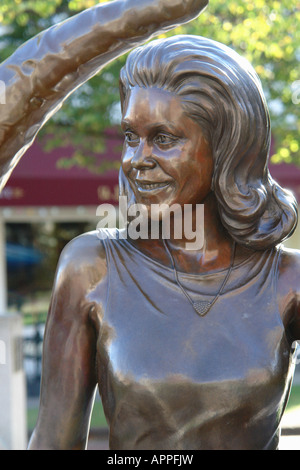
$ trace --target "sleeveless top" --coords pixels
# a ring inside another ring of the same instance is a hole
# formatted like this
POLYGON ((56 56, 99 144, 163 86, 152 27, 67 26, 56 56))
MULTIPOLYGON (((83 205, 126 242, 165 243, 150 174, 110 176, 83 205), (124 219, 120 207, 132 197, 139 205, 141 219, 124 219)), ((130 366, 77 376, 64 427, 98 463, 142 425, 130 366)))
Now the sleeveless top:
MULTIPOLYGON (((134 247, 128 240, 103 238, 108 268, 108 293, 98 341, 99 377, 99 388, 110 432, 110 448, 116 450, 170 450, 277 449, 280 431, 280 422, 289 394, 293 371, 291 350, 279 312, 276 293, 277 269, 281 249, 277 247, 269 251, 254 253, 245 261, 235 266, 222 294, 205 317, 199 317, 176 283, 173 270, 153 260, 134 247)), ((201 275, 179 273, 179 279, 194 300, 211 300, 219 289, 227 270, 201 275)))

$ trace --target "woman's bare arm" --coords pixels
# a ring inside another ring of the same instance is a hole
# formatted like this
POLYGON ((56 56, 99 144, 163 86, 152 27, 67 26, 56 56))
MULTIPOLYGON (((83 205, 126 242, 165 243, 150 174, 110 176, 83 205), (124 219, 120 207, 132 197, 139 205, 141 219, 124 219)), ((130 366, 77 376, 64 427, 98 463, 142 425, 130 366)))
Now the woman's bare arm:
POLYGON ((46 327, 44 341, 42 379, 39 414, 37 424, 29 444, 29 450, 68 450, 85 449, 87 440, 90 418, 97 381, 96 363, 97 323, 94 318, 101 318, 103 305, 106 299, 106 263, 104 249, 96 235, 91 233, 78 237, 68 244, 61 255, 56 275, 46 327), (97 303, 90 300, 88 295, 97 285, 97 292, 103 292, 103 299, 99 296, 97 303))
POLYGON ((291 343, 300 339, 300 285, 299 281, 300 277, 300 250, 288 249, 284 248, 281 252, 280 260, 278 270, 278 278, 277 293, 280 312, 287 332, 287 336, 291 343))
POLYGON ((0 79, 5 85, 6 104, 0 104, 0 190, 2 189, 16 164, 33 141, 41 127, 61 106, 64 100, 76 89, 97 73, 112 60, 163 31, 169 30, 198 16, 209 0, 116 0, 108 3, 102 3, 83 12, 41 33, 24 44, 9 58, 0 65, 0 79))

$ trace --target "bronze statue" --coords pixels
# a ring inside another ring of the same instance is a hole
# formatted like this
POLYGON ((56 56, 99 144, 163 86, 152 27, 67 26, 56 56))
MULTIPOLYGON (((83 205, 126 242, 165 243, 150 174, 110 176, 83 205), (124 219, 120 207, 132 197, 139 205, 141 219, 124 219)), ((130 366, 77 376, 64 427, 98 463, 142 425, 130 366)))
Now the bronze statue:
MULTIPOLYGON (((45 333, 40 409, 37 425, 30 442, 29 449, 85 449, 95 391, 99 388, 110 432, 110 448, 115 450, 278 449, 280 422, 287 401, 293 373, 292 343, 299 338, 299 290, 297 279, 300 268, 299 252, 282 248, 281 242, 293 232, 297 219, 296 203, 292 195, 278 186, 272 179, 267 168, 270 139, 269 115, 257 75, 249 64, 227 47, 210 40, 193 36, 177 36, 166 40, 156 40, 131 52, 120 76, 122 127, 125 137, 120 176, 121 194, 127 196, 129 208, 138 203, 145 206, 150 225, 153 204, 192 206, 192 221, 197 223, 196 206, 204 204, 204 244, 200 250, 186 250, 186 238, 132 239, 125 230, 110 232, 100 240, 97 231, 85 234, 71 241, 62 253, 57 270, 45 333)), ((123 34, 135 35, 126 23, 129 16, 120 15, 123 34)), ((145 20, 143 9, 149 2, 143 1, 139 18, 134 14, 136 25, 145 20)), ((196 5, 198 13, 204 2, 183 2, 196 5)), ((175 3, 164 1, 164 11, 175 3)), ((178 1, 175 17, 178 22, 180 6, 178 1)), ((66 84, 75 79, 67 73, 66 84)))

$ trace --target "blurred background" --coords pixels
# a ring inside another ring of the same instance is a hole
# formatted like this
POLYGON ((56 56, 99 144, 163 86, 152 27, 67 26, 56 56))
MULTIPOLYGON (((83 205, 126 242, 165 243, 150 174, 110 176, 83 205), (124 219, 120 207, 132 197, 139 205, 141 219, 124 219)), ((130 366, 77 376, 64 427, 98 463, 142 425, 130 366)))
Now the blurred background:
MULTIPOLYGON (((97 224, 96 207, 102 203, 118 204, 118 172, 123 138, 119 129, 120 113, 118 86, 118 73, 126 58, 122 57, 78 90, 44 128, 36 141, 23 157, 0 196, 0 449, 24 448, 35 424, 38 410, 43 336, 56 265, 62 249, 71 239, 84 232, 95 229, 97 224)), ((210 0, 209 6, 200 18, 170 34, 199 34, 227 44, 249 59, 260 76, 270 110, 272 125, 272 138, 270 170, 274 179, 293 192, 300 204, 300 146, 299 127, 300 91, 300 41, 299 34, 300 8, 297 0, 281 1, 265 0, 241 1, 210 0)), ((92 0, 0 0, 0 61, 5 60, 19 45, 45 28, 99 2, 92 0)), ((300 448, 300 375, 296 367, 296 374, 283 424, 282 449, 300 448)), ((107 429, 99 397, 97 397, 93 414, 89 447, 93 449, 107 448, 107 429)), ((300 227, 285 245, 300 249, 300 227)))

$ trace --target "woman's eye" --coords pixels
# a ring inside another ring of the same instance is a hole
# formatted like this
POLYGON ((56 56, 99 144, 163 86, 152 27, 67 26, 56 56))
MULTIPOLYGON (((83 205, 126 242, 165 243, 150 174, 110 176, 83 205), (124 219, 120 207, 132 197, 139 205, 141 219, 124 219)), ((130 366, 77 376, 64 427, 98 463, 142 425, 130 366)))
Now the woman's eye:
POLYGON ((128 131, 126 132, 125 133, 125 140, 129 143, 137 143, 139 142, 139 138, 135 133, 128 131))
POLYGON ((158 134, 160 135, 156 136, 155 141, 158 145, 160 145, 164 146, 173 144, 177 142, 177 138, 176 137, 164 134, 158 134))

